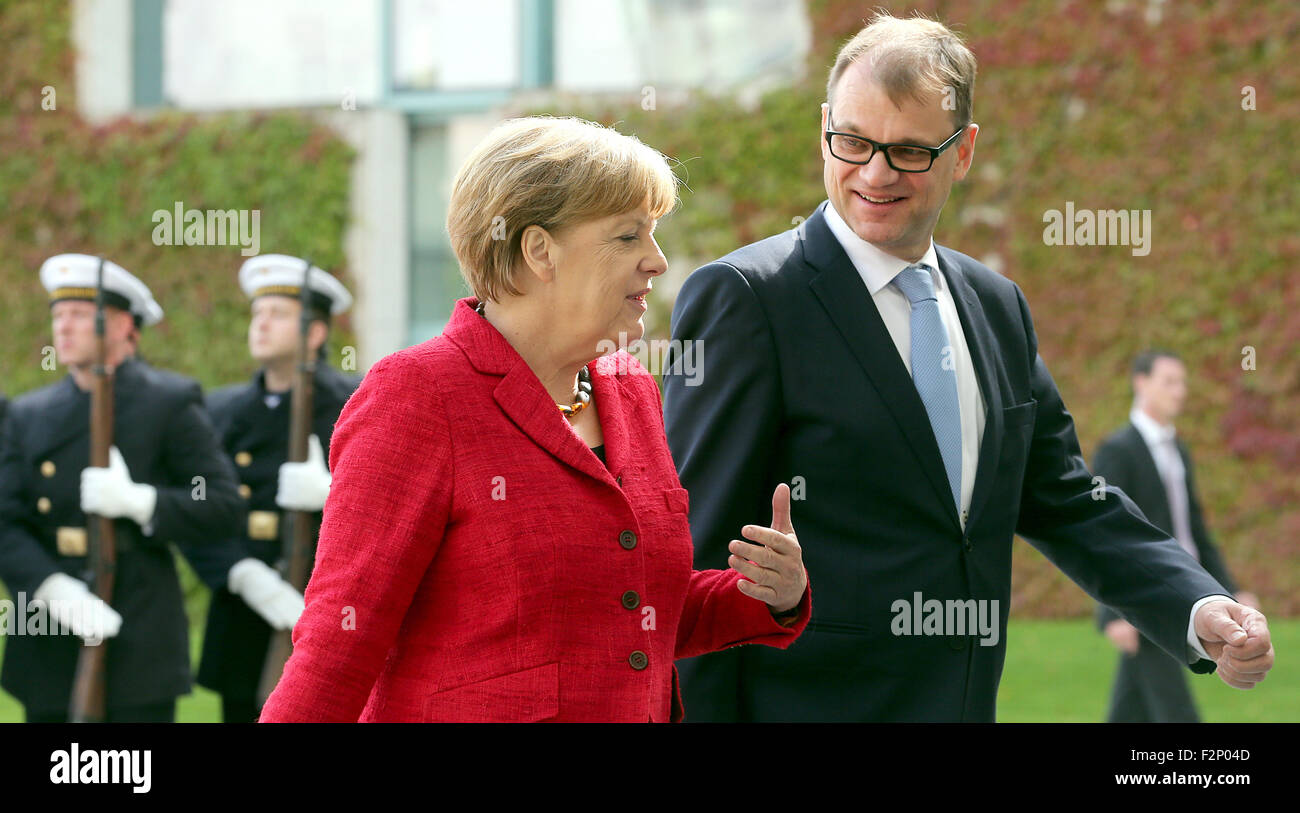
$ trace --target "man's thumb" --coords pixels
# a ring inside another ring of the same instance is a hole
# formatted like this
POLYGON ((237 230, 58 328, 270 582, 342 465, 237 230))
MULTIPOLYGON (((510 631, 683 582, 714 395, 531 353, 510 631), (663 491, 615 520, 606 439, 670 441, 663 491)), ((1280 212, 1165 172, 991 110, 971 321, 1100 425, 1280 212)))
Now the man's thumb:
POLYGON ((793 532, 791 517, 790 490, 787 484, 779 483, 774 493, 772 505, 773 509, 772 522, 770 527, 782 533, 789 533, 793 532))
POLYGON ((1224 642, 1233 646, 1244 644, 1248 638, 1248 634, 1230 614, 1224 612, 1215 617, 1211 624, 1211 630, 1224 642))

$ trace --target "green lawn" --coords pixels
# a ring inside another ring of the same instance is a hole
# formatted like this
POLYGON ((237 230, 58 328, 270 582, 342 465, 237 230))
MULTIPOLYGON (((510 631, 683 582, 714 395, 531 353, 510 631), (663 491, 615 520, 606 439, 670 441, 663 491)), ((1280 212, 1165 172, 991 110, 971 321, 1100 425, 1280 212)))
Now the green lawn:
MULTIPOLYGON (((1012 620, 1008 636, 1008 653, 999 695, 998 718, 1004 722, 1097 722, 1103 719, 1117 660, 1114 649, 1093 627, 1090 619, 1062 621, 1012 620)), ((1300 672, 1286 655, 1300 650, 1300 619, 1275 619, 1271 625, 1276 650, 1282 655, 1268 679, 1253 691, 1241 691, 1230 688, 1213 675, 1190 675, 1203 719, 1209 722, 1300 722, 1300 672)), ((198 687, 194 693, 180 699, 177 717, 183 722, 216 722, 220 716, 218 696, 198 687)), ((11 696, 0 690, 0 722, 21 721, 22 709, 11 696)), ((198 656, 198 630, 192 633, 193 653, 198 656)), ((0 658, 3 654, 4 639, 0 635, 0 658)))
MULTIPOLYGON (((999 722, 1103 722, 1118 661, 1115 648, 1095 628, 1091 619, 1059 621, 1027 620, 1018 622, 1010 620, 1007 658, 999 690, 998 715, 999 722)), ((1266 681, 1248 692, 1231 688, 1214 675, 1188 675, 1204 722, 1300 722, 1300 673, 1291 654, 1300 649, 1300 619, 1270 619, 1270 630, 1278 658, 1266 681)))

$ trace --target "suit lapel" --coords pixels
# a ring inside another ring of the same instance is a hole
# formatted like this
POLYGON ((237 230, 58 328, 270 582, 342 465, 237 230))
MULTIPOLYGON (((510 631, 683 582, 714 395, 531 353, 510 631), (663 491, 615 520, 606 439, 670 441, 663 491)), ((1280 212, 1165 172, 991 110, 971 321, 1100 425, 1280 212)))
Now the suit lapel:
MULTIPOLYGON (((572 429, 531 369, 521 358, 494 389, 494 397, 505 414, 531 439, 563 463, 600 480, 613 480, 609 473, 590 449, 572 429)), ((593 398, 608 397, 608 388, 602 393, 598 393, 593 381, 593 398)))
POLYGON ((617 367, 612 357, 603 357, 588 365, 592 372, 593 397, 600 418, 607 465, 602 465, 588 449, 587 456, 595 460, 600 472, 600 479, 611 480, 623 474, 631 460, 630 438, 634 435, 627 423, 632 405, 625 402, 626 395, 624 382, 617 377, 617 367))
POLYGON ((902 432, 951 521, 959 526, 959 521, 939 449, 924 405, 865 284, 829 228, 820 207, 803 225, 805 232, 801 241, 806 261, 816 272, 809 286, 828 314, 902 432))
POLYGON ((1004 434, 1002 419, 1004 405, 999 380, 1002 376, 995 377, 994 372, 1001 372, 1002 368, 996 365, 992 351, 996 344, 983 309, 960 268, 948 255, 947 249, 935 246, 940 268, 952 294, 986 408, 985 424, 982 436, 967 527, 976 521, 991 492, 1004 434))
MULTIPOLYGON (((493 396, 503 413, 530 439, 563 463, 592 477, 614 484, 613 476, 567 422, 535 374, 496 328, 475 312, 477 299, 466 298, 457 301, 444 336, 460 347, 476 370, 486 374, 503 376, 493 389, 493 396)), ((590 367, 593 379, 593 396, 602 421, 602 430, 606 432, 607 454, 613 450, 620 458, 625 455, 626 431, 617 415, 622 409, 617 383, 608 379, 600 380, 594 362, 590 367)), ((617 461, 611 457, 611 469, 617 461)))

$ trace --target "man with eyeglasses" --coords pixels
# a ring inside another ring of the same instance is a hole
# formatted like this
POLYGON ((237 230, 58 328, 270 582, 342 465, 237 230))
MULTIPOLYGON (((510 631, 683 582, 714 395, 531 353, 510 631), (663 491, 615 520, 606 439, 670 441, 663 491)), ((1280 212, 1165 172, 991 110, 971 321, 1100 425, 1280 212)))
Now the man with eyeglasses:
POLYGON ((1080 453, 1073 422, 1039 353, 1028 306, 1018 286, 963 254, 934 244, 932 235, 952 186, 970 171, 979 127, 971 121, 975 58, 943 24, 921 18, 901 20, 881 11, 841 51, 829 78, 820 129, 827 200, 799 227, 743 248, 692 273, 678 294, 672 318, 672 347, 702 341, 711 362, 702 376, 688 382, 670 351, 664 377, 666 431, 682 482, 691 494, 690 518, 698 567, 724 567, 740 555, 763 566, 764 551, 735 541, 777 481, 793 484, 792 515, 816 598, 807 632, 786 652, 740 647, 679 663, 686 719, 700 721, 995 721, 997 689, 1004 661, 1013 535, 1023 535, 1095 598, 1123 615, 1157 645, 1199 673, 1215 671, 1230 685, 1250 689, 1272 666, 1273 652, 1264 615, 1238 603, 1168 535, 1149 523, 1119 488, 1096 489, 1080 453))

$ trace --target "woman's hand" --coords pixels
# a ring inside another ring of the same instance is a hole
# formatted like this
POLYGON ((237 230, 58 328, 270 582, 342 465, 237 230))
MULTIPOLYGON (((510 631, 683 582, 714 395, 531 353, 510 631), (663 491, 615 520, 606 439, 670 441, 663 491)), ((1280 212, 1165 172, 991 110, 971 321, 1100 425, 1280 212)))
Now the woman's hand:
POLYGON ((746 578, 738 581, 738 588, 746 595, 767 603, 774 614, 785 612, 797 606, 806 588, 807 580, 800 547, 791 524, 790 491, 789 486, 781 482, 772 496, 773 516, 770 528, 748 525, 742 527, 742 535, 758 543, 753 544, 733 539, 728 546, 731 553, 727 564, 746 578))

